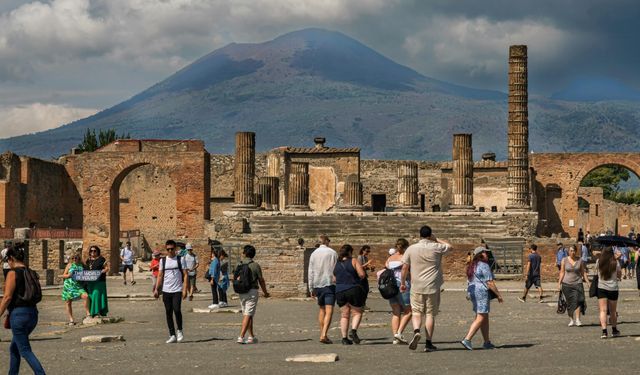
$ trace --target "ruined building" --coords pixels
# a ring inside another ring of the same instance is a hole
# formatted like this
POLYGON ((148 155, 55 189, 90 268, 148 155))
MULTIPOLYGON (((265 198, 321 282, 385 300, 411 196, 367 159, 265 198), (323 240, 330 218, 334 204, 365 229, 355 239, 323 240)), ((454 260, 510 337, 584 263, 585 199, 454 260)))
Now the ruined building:
MULTIPOLYGON (((65 155, 55 163, 6 153, 0 158, 0 235, 10 240, 18 234, 29 239, 29 261, 56 274, 63 265, 64 242, 79 236, 85 245, 97 244, 117 271, 119 243, 134 236, 139 256, 162 246, 168 237, 192 243, 205 259, 209 240, 219 241, 236 259, 242 245, 250 242, 257 247, 267 280, 280 295, 305 294, 305 264, 320 232, 330 235, 333 244, 372 245, 376 259, 382 264, 385 251, 400 237, 416 241, 420 225, 430 224, 438 236, 454 241, 457 251, 445 261, 448 277, 461 277, 465 253, 484 239, 498 243, 506 238, 516 242, 551 236, 575 237, 579 227, 596 233, 611 225, 614 216, 619 228, 636 226, 640 219, 637 209, 604 200, 601 189, 578 187, 587 173, 604 164, 620 164, 640 175, 640 154, 593 153, 589 154, 548 153, 529 154, 527 62, 527 46, 510 46, 509 57, 508 161, 496 161, 493 153, 484 154, 481 160, 473 160, 473 134, 454 134, 452 140, 452 161, 361 160, 359 148, 336 148, 323 138, 316 138, 310 147, 281 146, 265 153, 255 153, 260 140, 251 132, 236 133, 236 152, 232 155, 209 154, 200 140, 119 140, 94 152, 65 155), (298 237, 306 240, 306 248, 297 247, 298 237)), ((520 261, 503 267, 504 272, 521 272, 521 253, 520 261)))

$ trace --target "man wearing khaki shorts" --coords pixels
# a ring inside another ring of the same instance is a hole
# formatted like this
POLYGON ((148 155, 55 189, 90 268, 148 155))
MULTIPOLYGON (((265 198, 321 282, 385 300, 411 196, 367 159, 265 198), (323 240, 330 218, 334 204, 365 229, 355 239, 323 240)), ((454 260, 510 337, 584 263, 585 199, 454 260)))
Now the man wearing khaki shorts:
POLYGON ((443 281, 441 262, 442 255, 446 254, 452 248, 450 243, 434 237, 430 226, 422 226, 420 230, 421 241, 407 248, 402 259, 403 265, 401 279, 400 291, 406 291, 406 283, 407 275, 411 273, 411 286, 410 297, 412 312, 412 323, 414 330, 414 334, 409 344, 409 349, 415 350, 421 337, 420 332, 423 316, 426 316, 425 323, 426 339, 425 352, 431 352, 438 349, 431 343, 435 325, 435 318, 438 314, 440 302, 440 292, 443 281))

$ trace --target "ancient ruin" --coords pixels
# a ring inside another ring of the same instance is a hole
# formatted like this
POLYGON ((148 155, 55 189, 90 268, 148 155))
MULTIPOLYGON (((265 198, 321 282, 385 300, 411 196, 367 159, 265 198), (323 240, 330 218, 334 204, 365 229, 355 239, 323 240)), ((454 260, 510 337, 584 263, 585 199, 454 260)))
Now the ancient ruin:
MULTIPOLYGON (((251 132, 237 132, 235 155, 210 154, 199 140, 119 140, 94 152, 64 155, 57 161, 45 161, 5 152, 0 158, 0 234, 7 241, 26 240, 31 265, 55 276, 64 267, 65 254, 78 246, 86 250, 91 243, 100 246, 116 271, 120 243, 136 235, 135 250, 141 258, 162 246, 168 237, 191 243, 205 257, 210 239, 220 241, 236 262, 243 243, 255 244, 268 280, 275 280, 271 290, 280 295, 305 295, 305 263, 319 233, 327 233, 336 244, 371 245, 379 262, 398 237, 417 240, 419 225, 430 224, 437 235, 455 242, 457 253, 446 260, 447 277, 460 277, 465 253, 481 240, 516 243, 535 239, 544 251, 552 251, 555 237, 576 237, 579 227, 594 233, 617 225, 618 230, 640 226, 640 210, 634 206, 616 204, 605 199, 600 188, 580 188, 580 183, 591 170, 606 164, 619 164, 640 175, 640 153, 563 153, 529 154, 528 144, 527 46, 512 46, 509 50, 508 161, 495 161, 495 154, 485 152, 481 160, 473 161, 472 134, 453 135, 452 161, 361 160, 359 148, 334 148, 319 136, 310 147, 282 146, 263 153, 255 153, 260 140, 251 132), (298 248, 297 238, 305 239, 306 249, 298 248), (588 209, 578 207, 579 198, 586 202, 588 209)), ((513 263, 503 268, 513 273, 522 272, 522 247, 513 263)))

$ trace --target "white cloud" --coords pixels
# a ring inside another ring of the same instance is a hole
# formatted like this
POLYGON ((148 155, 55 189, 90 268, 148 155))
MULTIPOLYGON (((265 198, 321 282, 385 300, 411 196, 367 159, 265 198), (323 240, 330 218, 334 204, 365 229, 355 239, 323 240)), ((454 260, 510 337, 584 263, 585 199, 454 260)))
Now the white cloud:
POLYGON ((77 108, 52 104, 35 103, 30 105, 10 107, 0 107, 0 138, 3 138, 46 130, 60 126, 76 120, 81 119, 96 113, 97 109, 77 108))
POLYGON ((541 21, 530 20, 512 21, 491 21, 485 18, 443 17, 434 17, 426 28, 405 38, 403 47, 414 60, 428 61, 433 70, 443 69, 449 71, 456 71, 469 77, 482 76, 490 76, 503 73, 506 67, 506 58, 509 45, 518 44, 528 45, 531 64, 548 63, 563 57, 570 44, 574 44, 579 40, 578 36, 541 21))

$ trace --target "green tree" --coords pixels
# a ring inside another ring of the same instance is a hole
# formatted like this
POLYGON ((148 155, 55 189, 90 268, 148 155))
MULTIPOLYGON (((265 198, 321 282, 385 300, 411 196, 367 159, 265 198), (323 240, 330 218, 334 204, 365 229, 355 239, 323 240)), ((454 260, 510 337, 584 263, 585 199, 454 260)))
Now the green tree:
POLYGON ((617 165, 606 165, 597 168, 590 172, 581 182, 580 186, 587 187, 602 187, 605 199, 611 199, 615 194, 619 192, 620 187, 619 184, 623 181, 627 181, 630 177, 630 171, 624 167, 617 165))
POLYGON ((130 133, 118 135, 114 129, 100 130, 97 136, 94 129, 87 129, 82 142, 78 146, 79 151, 84 152, 92 152, 119 139, 130 139, 130 133))

